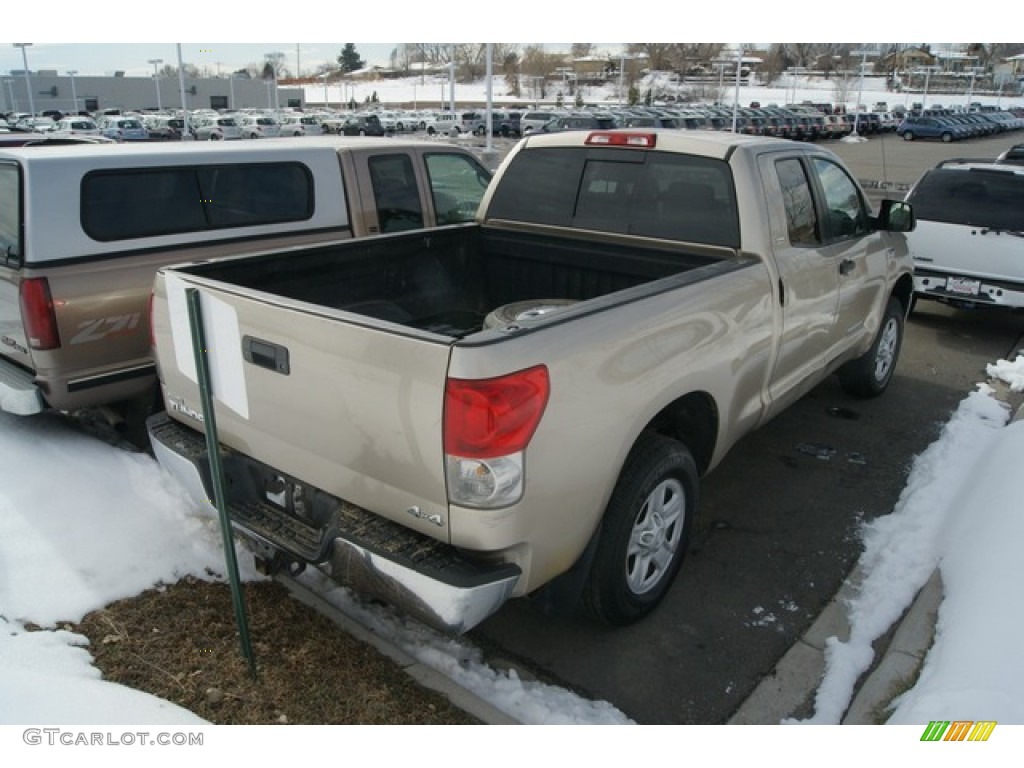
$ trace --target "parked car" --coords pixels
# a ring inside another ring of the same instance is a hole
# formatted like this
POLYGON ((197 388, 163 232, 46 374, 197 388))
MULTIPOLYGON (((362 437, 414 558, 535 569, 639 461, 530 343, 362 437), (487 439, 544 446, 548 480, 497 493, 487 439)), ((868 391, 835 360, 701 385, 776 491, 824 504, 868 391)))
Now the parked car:
POLYGON ((535 110, 523 113, 520 119, 520 128, 523 135, 527 134, 542 127, 553 119, 568 113, 551 110, 535 110))
POLYGON ((176 140, 180 140, 184 130, 184 118, 159 115, 154 115, 145 119, 145 123, 151 138, 155 139, 176 140))
POLYGON ((936 117, 926 116, 907 116, 898 127, 896 133, 906 141, 912 141, 920 138, 925 139, 938 139, 947 143, 961 138, 952 126, 936 117))
POLYGON ((1015 165, 1024 165, 1024 144, 1016 144, 1003 151, 996 159, 996 163, 1015 165))
POLYGON ((73 135, 96 136, 101 135, 100 129, 96 122, 90 118, 80 117, 66 117, 59 120, 54 127, 53 131, 62 135, 73 135))
POLYGON ((386 135, 386 131, 378 116, 374 114, 352 116, 345 121, 341 127, 341 132, 346 136, 382 136, 386 135))
POLYGON ((933 300, 962 307, 997 306, 1024 309, 1024 261, 1021 257, 1024 237, 1024 168, 1008 164, 965 162, 959 164, 945 163, 926 172, 913 186, 906 199, 913 204, 917 222, 916 230, 907 234, 908 245, 914 260, 915 298, 933 300))
POLYGON ((287 115, 280 120, 280 136, 287 136, 298 137, 305 136, 318 136, 323 134, 323 129, 319 120, 313 116, 296 114, 294 115, 287 115))
POLYGON ((17 120, 13 126, 13 130, 21 132, 36 133, 44 133, 54 131, 56 123, 51 117, 40 117, 26 116, 17 120))
POLYGON ((253 139, 264 138, 275 138, 281 135, 281 125, 272 117, 268 115, 243 115, 238 120, 243 138, 253 139))
POLYGON ((576 130, 605 130, 619 127, 616 119, 610 115, 596 114, 572 114, 567 116, 557 117, 542 126, 540 131, 547 133, 576 130))
POLYGON ((119 142, 148 140, 149 136, 148 131, 141 120, 135 117, 121 116, 104 116, 99 122, 99 127, 102 135, 119 142))
POLYGON ((242 131, 235 118, 230 116, 221 116, 201 115, 192 118, 192 132, 195 139, 215 141, 224 140, 236 140, 242 138, 242 131))

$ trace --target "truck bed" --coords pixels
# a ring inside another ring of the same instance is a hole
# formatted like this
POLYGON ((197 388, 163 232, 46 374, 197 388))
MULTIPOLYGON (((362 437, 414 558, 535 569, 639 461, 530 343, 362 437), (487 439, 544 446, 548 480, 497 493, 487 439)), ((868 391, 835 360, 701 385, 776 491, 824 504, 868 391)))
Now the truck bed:
POLYGON ((360 241, 337 242, 321 246, 271 252, 239 260, 227 260, 191 265, 181 271, 297 301, 349 312, 458 339, 482 330, 487 315, 496 308, 518 302, 559 300, 584 301, 719 262, 722 257, 665 247, 638 248, 633 242, 628 260, 622 257, 621 244, 535 234, 469 225, 360 241))

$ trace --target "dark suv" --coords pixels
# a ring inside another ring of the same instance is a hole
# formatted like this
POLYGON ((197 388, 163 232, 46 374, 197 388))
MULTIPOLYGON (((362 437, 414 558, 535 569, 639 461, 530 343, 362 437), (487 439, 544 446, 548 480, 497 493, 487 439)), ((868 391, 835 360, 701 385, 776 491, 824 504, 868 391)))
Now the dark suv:
POLYGON ((569 115, 555 118, 542 126, 541 131, 546 132, 557 132, 573 130, 605 130, 619 127, 615 118, 609 115, 569 115))
POLYGON ((384 136, 386 132, 384 127, 377 115, 367 115, 363 116, 354 116, 347 119, 341 127, 341 132, 346 136, 384 136))

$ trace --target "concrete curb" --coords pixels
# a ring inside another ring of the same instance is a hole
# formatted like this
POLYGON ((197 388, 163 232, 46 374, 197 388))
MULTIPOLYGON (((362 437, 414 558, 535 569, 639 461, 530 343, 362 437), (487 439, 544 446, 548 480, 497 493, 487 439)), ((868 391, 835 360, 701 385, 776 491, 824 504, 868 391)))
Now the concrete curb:
MULTIPOLYGON (((778 724, 788 718, 802 716, 810 705, 823 677, 825 666, 824 654, 826 641, 833 636, 844 642, 849 639, 850 630, 845 607, 854 595, 863 577, 859 564, 810 628, 781 659, 772 673, 761 682, 728 722, 732 724, 778 724)), ((843 725, 872 725, 884 722, 888 706, 915 678, 932 643, 936 619, 943 595, 940 571, 935 570, 896 626, 895 631, 877 663, 859 684, 849 707, 842 720, 843 725)), ((1001 381, 990 381, 997 398, 1008 404, 1013 399, 1007 386, 1001 381)), ((1009 423, 1024 419, 1024 404, 1020 404, 1009 423)))

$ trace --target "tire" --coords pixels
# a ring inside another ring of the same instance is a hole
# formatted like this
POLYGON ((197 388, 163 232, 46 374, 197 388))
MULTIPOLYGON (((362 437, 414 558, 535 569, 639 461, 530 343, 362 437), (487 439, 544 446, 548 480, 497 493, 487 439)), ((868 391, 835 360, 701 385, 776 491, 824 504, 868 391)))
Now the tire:
POLYGON ((847 363, 839 369, 838 374, 841 386, 851 396, 864 399, 876 397, 882 394, 887 388, 893 376, 898 358, 904 333, 905 316, 902 304, 896 298, 890 298, 883 316, 879 330, 870 348, 863 356, 847 363))
POLYGON ((903 133, 903 137, 904 141, 913 141, 915 137, 914 138, 914 134, 911 131, 907 131, 903 133))
POLYGON ((953 139, 952 134, 948 132, 944 132, 941 136, 942 143, 950 143, 953 139))
POLYGON ((630 453, 605 512, 599 540, 583 596, 584 608, 597 619, 614 626, 623 626, 636 622, 654 610, 668 591, 683 561, 697 505, 699 483, 696 465, 688 449, 680 442, 655 433, 643 433, 630 453))

